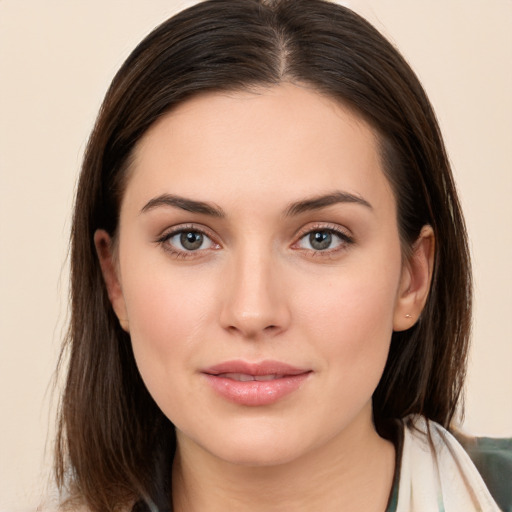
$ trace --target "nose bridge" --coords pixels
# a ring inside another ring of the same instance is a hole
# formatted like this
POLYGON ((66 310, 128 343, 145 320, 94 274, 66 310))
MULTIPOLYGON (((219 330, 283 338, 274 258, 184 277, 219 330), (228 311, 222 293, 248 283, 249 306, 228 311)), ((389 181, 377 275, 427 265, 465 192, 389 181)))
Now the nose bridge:
POLYGON ((288 326, 290 315, 276 256, 272 254, 272 248, 264 244, 246 240, 234 255, 226 277, 226 285, 221 317, 221 322, 224 328, 250 338, 257 337, 264 334, 274 334, 283 330, 288 326))

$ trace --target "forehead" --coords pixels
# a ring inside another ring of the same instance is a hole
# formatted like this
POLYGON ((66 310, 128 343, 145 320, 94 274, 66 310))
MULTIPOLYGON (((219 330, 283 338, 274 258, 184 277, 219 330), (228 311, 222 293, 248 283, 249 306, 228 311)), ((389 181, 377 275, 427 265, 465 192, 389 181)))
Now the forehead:
POLYGON ((389 199, 390 189, 382 169, 377 136, 372 128, 359 116, 346 106, 310 89, 289 84, 283 84, 275 87, 239 92, 219 92, 202 94, 181 104, 154 124, 139 142, 134 153, 126 193, 129 198, 140 203, 152 195, 167 193, 190 196, 203 200, 232 201, 294 200, 296 196, 309 196, 340 188, 350 193, 368 196, 376 203, 389 199))

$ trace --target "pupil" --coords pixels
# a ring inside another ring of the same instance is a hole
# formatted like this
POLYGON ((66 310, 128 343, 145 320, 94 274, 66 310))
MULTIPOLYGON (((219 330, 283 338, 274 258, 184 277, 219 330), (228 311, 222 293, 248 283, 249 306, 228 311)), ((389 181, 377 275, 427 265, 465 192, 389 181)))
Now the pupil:
POLYGON ((318 231, 310 234, 310 243, 312 248, 318 250, 324 250, 328 248, 331 244, 332 238, 332 234, 327 231, 318 231))
POLYGON ((180 237, 180 241, 183 247, 188 250, 195 250, 201 247, 203 240, 203 236, 201 233, 193 232, 183 232, 180 237))

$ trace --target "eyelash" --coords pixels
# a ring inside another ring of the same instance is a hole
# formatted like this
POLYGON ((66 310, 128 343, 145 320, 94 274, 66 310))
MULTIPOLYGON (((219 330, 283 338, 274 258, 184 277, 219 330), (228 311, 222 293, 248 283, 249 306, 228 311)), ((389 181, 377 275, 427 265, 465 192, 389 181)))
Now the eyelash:
POLYGON ((315 257, 330 257, 334 256, 340 252, 347 250, 352 245, 355 243, 354 238, 338 227, 340 226, 329 224, 318 224, 311 226, 309 226, 298 233, 298 240, 291 246, 299 250, 306 252, 315 257), (335 248, 327 248, 323 250, 316 249, 310 249, 297 247, 300 242, 315 233, 328 233, 335 236, 338 239, 339 243, 335 248))
MULTIPOLYGON (((297 234, 297 241, 292 244, 293 249, 302 251, 316 257, 331 257, 339 252, 347 249, 350 245, 354 244, 354 239, 349 235, 337 226, 328 224, 318 224, 302 230, 297 234), (298 247, 298 243, 315 233, 327 233, 334 236, 338 239, 339 243, 336 247, 323 249, 311 249, 298 247)), ((197 257, 201 252, 211 249, 216 250, 220 248, 220 244, 215 241, 215 237, 207 230, 202 227, 194 225, 184 225, 173 228, 172 230, 165 233, 156 240, 163 248, 177 259, 184 259, 197 257), (213 246, 205 249, 189 250, 184 250, 176 249, 169 241, 176 236, 185 233, 196 233, 208 239, 213 246)))
POLYGON ((168 243, 175 236, 186 233, 196 233, 201 235, 210 241, 214 246, 213 250, 219 249, 220 245, 215 240, 214 236, 205 229, 194 225, 183 225, 172 229, 172 230, 165 233, 156 240, 163 248, 164 250, 168 252, 177 259, 184 259, 197 257, 198 253, 208 249, 188 250, 182 250, 175 248, 172 244, 168 243))

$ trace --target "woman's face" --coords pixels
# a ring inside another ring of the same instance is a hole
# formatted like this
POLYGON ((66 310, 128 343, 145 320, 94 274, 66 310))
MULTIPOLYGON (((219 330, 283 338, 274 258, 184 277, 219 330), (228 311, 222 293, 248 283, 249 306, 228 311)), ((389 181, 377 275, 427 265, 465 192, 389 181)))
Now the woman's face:
POLYGON ((333 101, 309 89, 286 84, 256 92, 209 93, 187 101, 157 122, 137 145, 121 208, 116 261, 101 256, 106 234, 98 232, 96 239, 111 299, 122 324, 130 333, 136 361, 144 382, 160 408, 175 425, 179 446, 192 446, 227 461, 255 465, 283 463, 339 440, 353 431, 371 430, 371 398, 384 369, 393 328, 403 328, 411 279, 402 262, 393 193, 383 173, 374 132, 360 117, 333 101))

